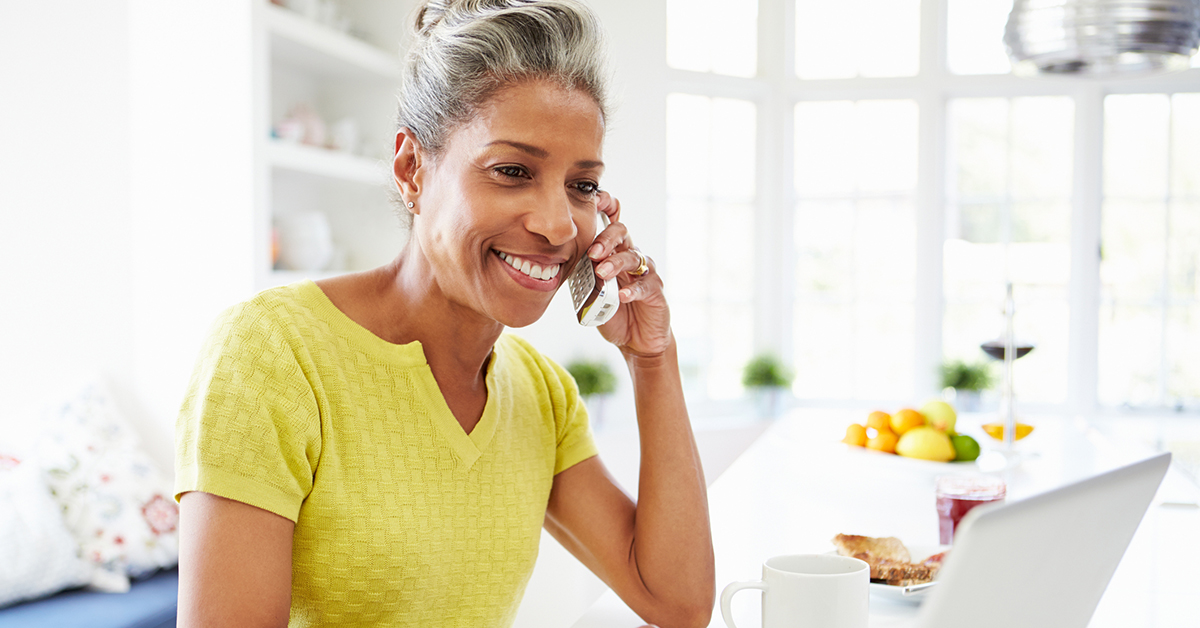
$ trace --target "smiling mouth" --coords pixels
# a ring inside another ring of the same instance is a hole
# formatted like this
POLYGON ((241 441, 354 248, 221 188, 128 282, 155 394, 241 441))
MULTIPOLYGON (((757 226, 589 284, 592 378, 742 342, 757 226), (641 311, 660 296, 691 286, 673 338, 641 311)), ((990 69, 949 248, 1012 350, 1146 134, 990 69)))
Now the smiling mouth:
POLYGON ((550 280, 557 276, 561 269, 561 264, 556 264, 544 266, 532 263, 528 260, 500 251, 496 251, 499 257, 515 269, 523 274, 535 279, 545 281, 550 280))

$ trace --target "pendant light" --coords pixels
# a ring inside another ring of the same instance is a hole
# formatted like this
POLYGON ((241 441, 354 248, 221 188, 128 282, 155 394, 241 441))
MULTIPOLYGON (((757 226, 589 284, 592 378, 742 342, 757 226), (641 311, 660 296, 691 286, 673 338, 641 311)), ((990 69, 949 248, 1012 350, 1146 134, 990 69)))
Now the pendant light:
POLYGON ((1004 37, 1016 73, 1025 75, 1040 74, 1089 76, 1097 77, 1128 76, 1186 69, 1200 42, 1200 0, 1014 0, 1004 37))

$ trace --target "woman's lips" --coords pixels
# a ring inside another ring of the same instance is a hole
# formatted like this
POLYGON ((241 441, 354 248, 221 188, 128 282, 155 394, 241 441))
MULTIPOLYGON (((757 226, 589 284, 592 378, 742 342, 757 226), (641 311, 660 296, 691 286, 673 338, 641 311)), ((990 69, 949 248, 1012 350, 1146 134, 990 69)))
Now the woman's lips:
POLYGON ((528 288, 541 291, 550 291, 556 289, 561 280, 562 263, 538 263, 511 253, 495 250, 496 256, 504 265, 509 274, 521 285, 528 288))

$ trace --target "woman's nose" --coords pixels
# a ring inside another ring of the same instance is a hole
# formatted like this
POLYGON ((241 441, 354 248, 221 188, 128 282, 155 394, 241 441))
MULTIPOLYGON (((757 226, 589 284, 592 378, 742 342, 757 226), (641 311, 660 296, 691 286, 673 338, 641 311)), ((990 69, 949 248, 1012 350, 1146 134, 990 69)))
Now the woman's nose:
POLYGON ((547 194, 538 199, 537 205, 527 213, 525 221, 527 230, 542 236, 552 245, 559 246, 568 242, 577 236, 578 231, 573 219, 571 201, 565 192, 547 194))

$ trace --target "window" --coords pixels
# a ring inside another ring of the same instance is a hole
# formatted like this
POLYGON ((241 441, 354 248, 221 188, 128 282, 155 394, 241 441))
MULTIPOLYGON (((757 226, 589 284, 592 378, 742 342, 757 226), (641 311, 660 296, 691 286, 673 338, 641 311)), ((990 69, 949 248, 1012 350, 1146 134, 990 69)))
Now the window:
POLYGON ((904 398, 912 388, 912 358, 914 277, 917 108, 912 100, 802 102, 795 106, 795 250, 794 361, 797 371, 806 374, 794 383, 794 392, 804 399, 857 399, 904 398))
POLYGON ((1195 406, 1200 399, 1200 285, 1200 144, 1200 93, 1110 95, 1105 100, 1105 156, 1102 238, 1099 380, 1101 401, 1107 405, 1153 406, 1195 406))
POLYGON ((944 311, 943 316, 943 353, 950 358, 971 361, 981 359, 980 343, 1001 337, 1005 327, 1001 313, 1007 282, 1014 283, 1014 300, 1020 307, 1013 324, 1019 340, 1033 342, 1036 348, 1014 368, 1014 388, 1024 401, 1064 403, 1067 379, 1073 126, 1073 103, 1068 97, 1050 97, 953 99, 949 104, 947 209, 943 258, 944 311))
POLYGON ((1014 369, 1019 403, 1087 411, 1094 406, 1200 407, 1200 238, 1200 92, 1200 56, 1187 71, 1146 80, 1026 79, 1012 76, 1002 39, 1012 0, 766 0, 725 3, 665 0, 667 10, 668 256, 695 260, 700 246, 736 251, 737 266, 723 250, 706 261, 672 265, 668 284, 690 394, 709 401, 740 396, 740 367, 754 353, 772 350, 797 371, 793 392, 800 400, 917 403, 938 390, 937 367, 945 359, 985 360, 979 345, 1000 335, 1005 283, 1015 284, 1017 335, 1037 348, 1014 369))
POLYGON ((755 195, 755 145, 756 109, 753 103, 743 100, 670 93, 667 100, 667 158, 668 222, 671 226, 667 254, 669 259, 687 261, 672 265, 666 284, 672 304, 672 327, 679 344, 686 385, 719 400, 740 395, 740 368, 750 359, 753 342, 753 246, 755 195))
POLYGON ((859 77, 889 77, 917 75, 919 46, 919 0, 795 0, 795 59, 796 75, 802 79, 839 79, 859 77))

